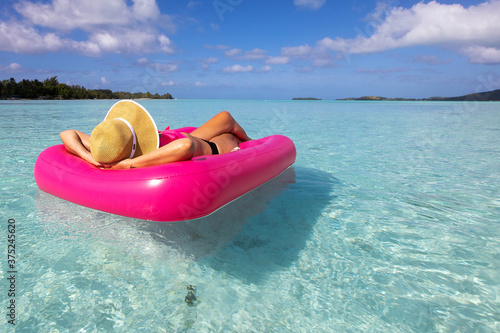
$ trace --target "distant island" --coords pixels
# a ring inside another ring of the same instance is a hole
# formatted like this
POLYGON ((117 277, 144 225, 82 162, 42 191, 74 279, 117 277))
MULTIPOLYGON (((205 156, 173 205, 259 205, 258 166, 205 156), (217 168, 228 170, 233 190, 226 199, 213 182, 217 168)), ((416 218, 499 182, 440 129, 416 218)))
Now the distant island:
POLYGON ((320 100, 322 99, 311 97, 308 97, 304 98, 292 98, 292 100, 320 100))
POLYGON ((339 100, 345 100, 368 101, 500 101, 500 89, 486 92, 468 94, 466 95, 455 97, 434 97, 419 99, 395 98, 389 98, 377 96, 365 96, 357 98, 352 98, 336 99, 339 100))
POLYGON ((161 95, 157 94, 152 94, 148 92, 144 93, 114 92, 108 89, 90 89, 77 85, 69 85, 58 82, 57 76, 45 79, 44 81, 34 80, 24 80, 17 82, 13 77, 8 80, 4 80, 0 81, 0 99, 30 99, 53 100, 86 99, 173 99, 172 95, 168 93, 161 95))
POLYGON ((365 96, 356 98, 353 97, 341 99, 336 99, 339 100, 346 100, 365 101, 421 101, 425 99, 417 99, 397 98, 389 98, 378 96, 365 96))

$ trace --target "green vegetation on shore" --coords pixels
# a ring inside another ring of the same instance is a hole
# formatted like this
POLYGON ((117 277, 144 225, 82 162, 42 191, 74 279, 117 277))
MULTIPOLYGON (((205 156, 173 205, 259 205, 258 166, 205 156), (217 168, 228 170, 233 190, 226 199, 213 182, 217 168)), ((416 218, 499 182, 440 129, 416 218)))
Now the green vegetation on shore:
POLYGON ((357 98, 352 98, 336 99, 339 100, 347 100, 370 101, 500 101, 500 89, 496 90, 485 92, 469 94, 461 96, 455 97, 434 97, 418 99, 394 98, 389 98, 377 96, 365 96, 357 98))
POLYGON ((68 85, 63 83, 59 83, 56 76, 54 77, 45 79, 44 81, 24 79, 18 83, 13 77, 8 80, 4 80, 0 81, 0 98, 5 99, 93 99, 173 99, 172 95, 168 93, 161 95, 157 94, 143 93, 113 92, 108 89, 90 89, 77 85, 68 85))

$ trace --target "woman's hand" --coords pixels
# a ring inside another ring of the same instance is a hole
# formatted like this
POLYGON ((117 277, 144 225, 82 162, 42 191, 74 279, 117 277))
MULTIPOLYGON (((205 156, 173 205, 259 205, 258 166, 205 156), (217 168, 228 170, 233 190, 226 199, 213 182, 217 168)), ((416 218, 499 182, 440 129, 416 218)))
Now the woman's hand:
POLYGON ((125 159, 114 163, 106 164, 101 164, 100 163, 99 168, 104 169, 111 169, 115 170, 122 169, 129 169, 134 168, 132 164, 132 159, 125 159))
POLYGON ((93 165, 97 167, 101 167, 102 165, 94 159, 91 153, 89 151, 88 154, 83 154, 83 156, 79 156, 83 159, 93 165))
POLYGON ((99 167, 100 163, 95 160, 90 151, 90 137, 86 134, 82 132, 75 130, 66 130, 60 134, 61 139, 64 145, 68 152, 74 155, 79 157, 95 166, 99 167))

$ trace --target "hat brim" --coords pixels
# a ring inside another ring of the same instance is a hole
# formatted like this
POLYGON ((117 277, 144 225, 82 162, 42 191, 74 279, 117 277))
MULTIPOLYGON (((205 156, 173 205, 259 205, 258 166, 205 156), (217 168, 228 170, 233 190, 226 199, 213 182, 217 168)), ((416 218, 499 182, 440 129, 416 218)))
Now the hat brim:
POLYGON ((155 150, 159 148, 159 137, 157 127, 155 122, 147 110, 140 104, 132 100, 120 100, 111 107, 104 120, 109 120, 117 118, 122 118, 128 121, 132 126, 136 134, 137 141, 137 145, 134 157, 137 157, 155 150))

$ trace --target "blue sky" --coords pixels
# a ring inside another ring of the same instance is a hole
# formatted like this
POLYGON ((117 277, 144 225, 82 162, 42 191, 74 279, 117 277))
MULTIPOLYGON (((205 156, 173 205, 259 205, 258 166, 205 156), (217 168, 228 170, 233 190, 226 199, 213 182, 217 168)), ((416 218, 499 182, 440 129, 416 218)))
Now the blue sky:
POLYGON ((330 99, 371 95, 414 98, 437 96, 454 96, 500 88, 500 0, 481 1, 451 0, 428 1, 394 0, 383 1, 283 0, 278 1, 244 0, 175 1, 145 0, 7 0, 0 3, 0 79, 40 79, 57 76, 60 82, 95 89, 99 88, 133 92, 170 93, 177 98, 287 99, 295 97, 314 97, 330 99))

